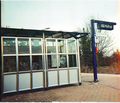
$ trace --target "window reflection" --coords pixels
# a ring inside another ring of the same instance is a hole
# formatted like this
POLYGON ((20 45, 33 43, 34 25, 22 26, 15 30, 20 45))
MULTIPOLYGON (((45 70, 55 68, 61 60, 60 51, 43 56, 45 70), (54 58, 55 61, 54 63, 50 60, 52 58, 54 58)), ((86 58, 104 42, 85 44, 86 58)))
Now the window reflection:
POLYGON ((18 39, 18 53, 21 54, 28 54, 29 52, 29 39, 18 39))
POLYGON ((58 58, 59 62, 58 60, 59 64, 59 68, 63 68, 67 67, 67 56, 65 55, 59 55, 59 60, 58 58))
POLYGON ((5 56, 3 57, 4 65, 4 70, 2 71, 7 72, 15 72, 16 70, 16 57, 14 56, 5 56))
POLYGON ((76 55, 68 55, 69 57, 69 67, 76 67, 76 55))
POLYGON ((56 41, 54 40, 47 40, 47 53, 56 53, 56 41))
POLYGON ((42 56, 32 56, 32 70, 37 70, 42 69, 42 56))
POLYGON ((48 55, 47 57, 48 61, 47 59, 48 63, 48 69, 53 68, 57 68, 57 56, 55 55, 48 55))
POLYGON ((16 49, 15 48, 16 44, 15 39, 11 38, 3 38, 3 54, 15 54, 16 53, 16 49))
POLYGON ((32 53, 42 53, 42 45, 41 47, 42 44, 41 39, 32 39, 31 41, 32 49, 32 53))
POLYGON ((76 53, 76 49, 75 40, 69 40, 67 41, 68 45, 68 53, 76 53))
POLYGON ((19 60, 18 58, 19 62, 18 60, 19 64, 19 71, 23 71, 30 70, 30 57, 28 56, 19 56, 19 60))
POLYGON ((58 53, 66 53, 66 40, 58 40, 58 53))

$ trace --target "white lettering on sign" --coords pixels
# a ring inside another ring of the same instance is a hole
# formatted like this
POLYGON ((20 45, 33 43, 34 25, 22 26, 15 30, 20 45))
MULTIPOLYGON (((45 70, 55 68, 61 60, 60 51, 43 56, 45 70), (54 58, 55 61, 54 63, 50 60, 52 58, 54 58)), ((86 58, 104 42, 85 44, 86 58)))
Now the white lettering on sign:
POLYGON ((101 27, 104 27, 104 24, 101 24, 101 27))
POLYGON ((104 28, 111 28, 112 30, 112 25, 101 24, 101 27, 104 28))

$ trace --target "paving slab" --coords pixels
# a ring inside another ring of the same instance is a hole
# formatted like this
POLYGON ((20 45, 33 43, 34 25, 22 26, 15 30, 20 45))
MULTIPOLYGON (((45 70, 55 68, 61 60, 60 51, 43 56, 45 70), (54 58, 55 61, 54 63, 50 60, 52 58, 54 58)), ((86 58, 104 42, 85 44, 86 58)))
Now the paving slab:
MULTIPOLYGON (((97 74, 98 80, 99 82, 97 83, 104 85, 117 89, 119 89, 120 91, 120 75, 116 74, 97 74)), ((84 82, 86 82, 91 81, 91 83, 94 79, 94 74, 92 73, 81 73, 83 83, 84 82)))
POLYGON ((120 91, 118 87, 117 86, 119 76, 113 76, 111 75, 110 77, 106 75, 102 74, 98 75, 99 79, 99 82, 94 83, 93 80, 93 74, 82 74, 82 85, 80 85, 65 86, 53 88, 46 90, 42 90, 31 92, 25 92, 19 93, 12 95, 14 94, 9 95, 5 95, 2 99, 2 102, 120 102, 120 91), (116 86, 112 85, 116 88, 111 87, 113 86, 108 86, 112 84, 116 84, 114 85, 116 86), (112 79, 110 80, 108 82, 108 79, 112 79), (108 84, 110 84, 109 85, 105 85, 108 84), (106 76, 106 80, 105 79, 106 76), (107 80, 107 82, 105 81, 107 80))

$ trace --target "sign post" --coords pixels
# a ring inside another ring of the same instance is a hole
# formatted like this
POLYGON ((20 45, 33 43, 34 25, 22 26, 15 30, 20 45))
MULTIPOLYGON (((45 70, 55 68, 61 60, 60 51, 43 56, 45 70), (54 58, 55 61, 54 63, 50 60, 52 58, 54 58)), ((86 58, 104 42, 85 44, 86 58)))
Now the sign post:
POLYGON ((98 81, 97 76, 97 68, 96 57, 95 44, 95 37, 94 33, 95 35, 94 27, 94 23, 97 23, 97 29, 108 30, 113 30, 113 25, 116 25, 116 23, 103 21, 96 20, 92 19, 91 22, 91 30, 92 44, 92 50, 93 58, 93 62, 94 76, 94 81, 97 82, 98 81))

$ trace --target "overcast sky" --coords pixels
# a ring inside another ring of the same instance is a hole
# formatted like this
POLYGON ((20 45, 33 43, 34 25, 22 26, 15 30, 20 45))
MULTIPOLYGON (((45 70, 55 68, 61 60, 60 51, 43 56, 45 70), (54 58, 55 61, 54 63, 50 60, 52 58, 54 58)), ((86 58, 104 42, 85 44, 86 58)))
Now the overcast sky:
POLYGON ((2 18, 1 25, 3 27, 9 26, 12 28, 16 28, 43 29, 47 27, 50 27, 51 30, 55 30, 72 31, 76 31, 79 26, 81 28, 85 20, 89 22, 90 22, 90 17, 92 14, 95 18, 93 19, 100 18, 101 18, 101 20, 113 22, 116 22, 117 24, 114 31, 116 36, 117 35, 118 35, 120 39, 120 15, 120 0, 36 0, 38 1, 32 0, 15 0, 17 1, 9 0, 2 0, 1 5, 1 20, 2 18))

